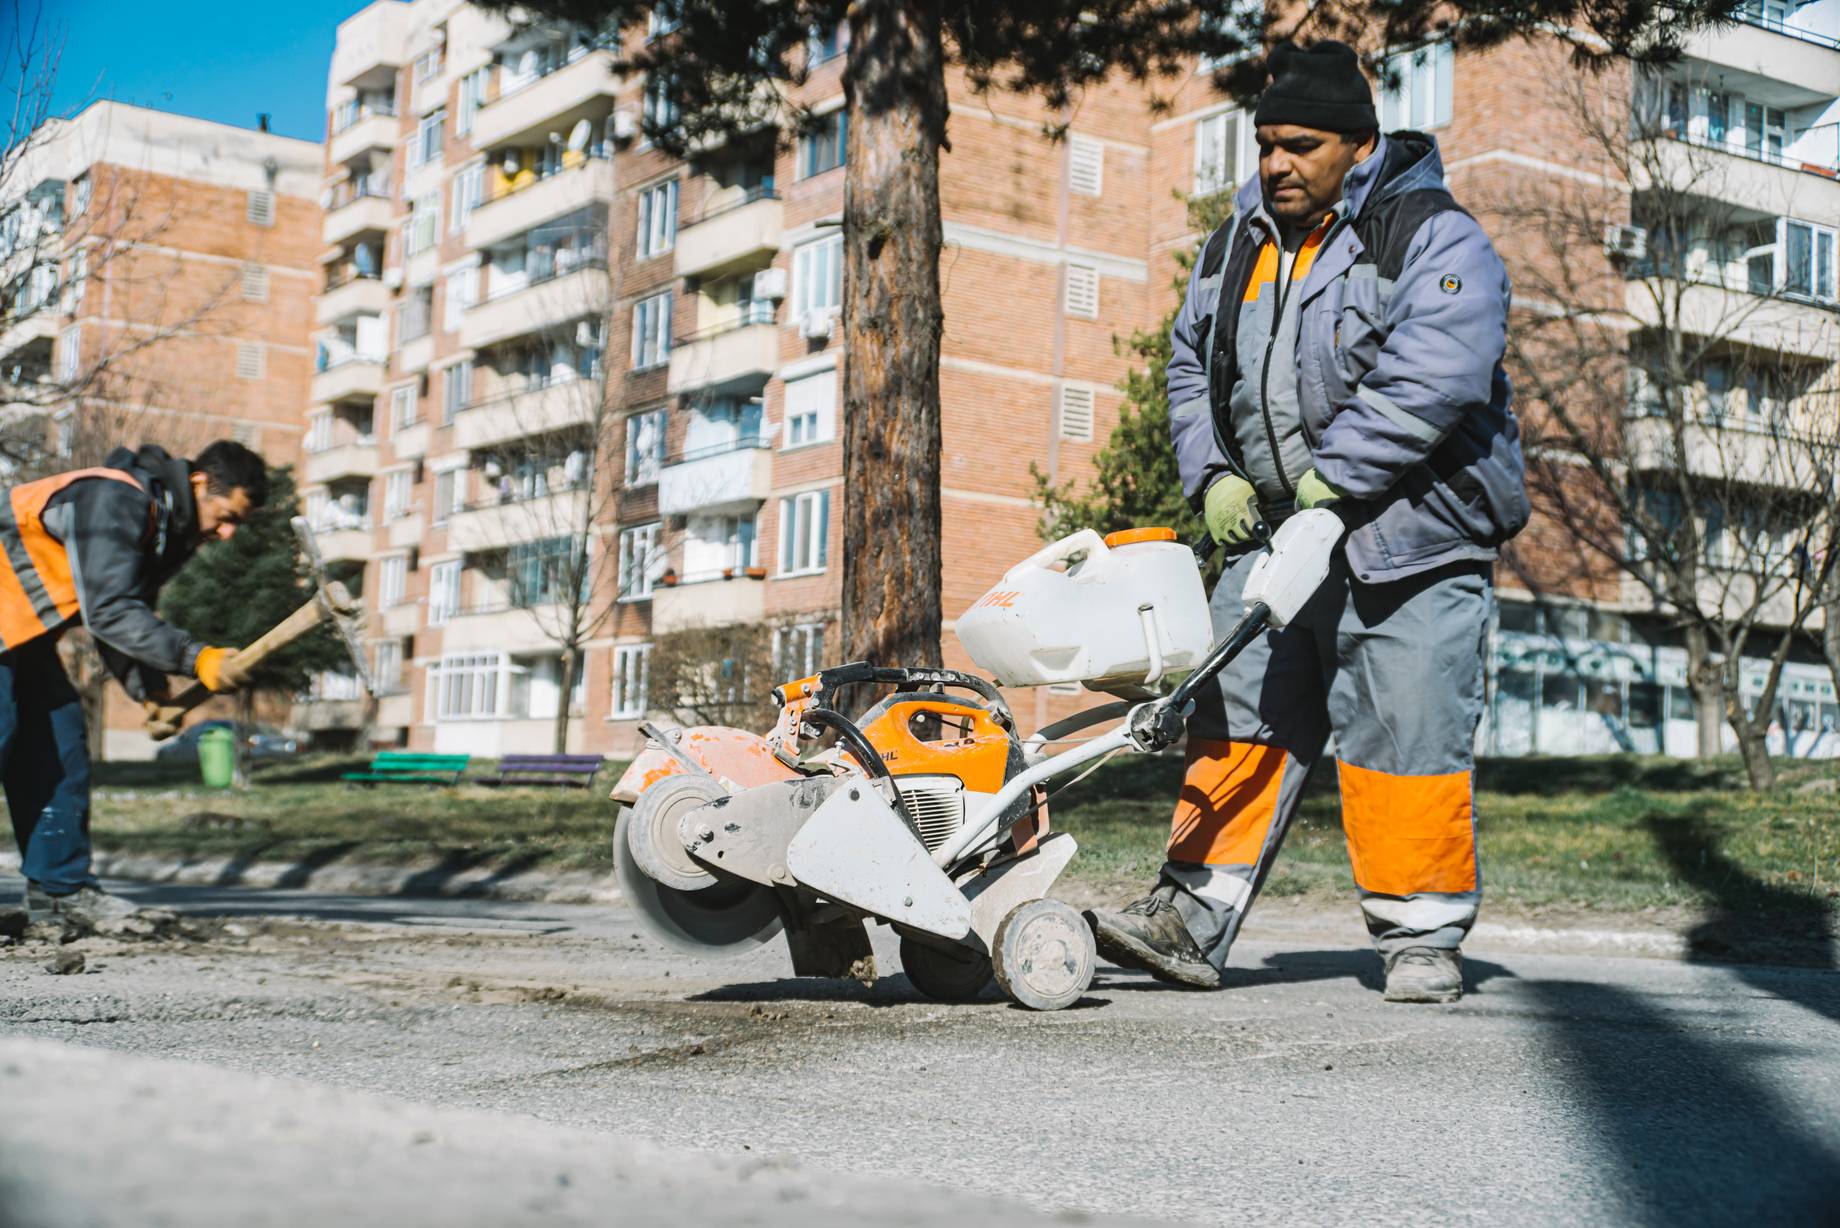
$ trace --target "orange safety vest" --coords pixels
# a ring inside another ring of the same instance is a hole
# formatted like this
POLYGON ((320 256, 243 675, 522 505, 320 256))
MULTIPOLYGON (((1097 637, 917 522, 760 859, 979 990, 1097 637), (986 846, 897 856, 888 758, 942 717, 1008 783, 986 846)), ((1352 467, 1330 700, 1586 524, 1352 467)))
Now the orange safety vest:
POLYGON ((0 650, 11 650, 57 629, 78 612, 79 601, 67 551, 43 526, 42 515, 51 498, 79 479, 100 478, 124 482, 143 490, 140 482, 126 471, 100 467, 72 471, 16 486, 0 504, 0 620, 0 650))

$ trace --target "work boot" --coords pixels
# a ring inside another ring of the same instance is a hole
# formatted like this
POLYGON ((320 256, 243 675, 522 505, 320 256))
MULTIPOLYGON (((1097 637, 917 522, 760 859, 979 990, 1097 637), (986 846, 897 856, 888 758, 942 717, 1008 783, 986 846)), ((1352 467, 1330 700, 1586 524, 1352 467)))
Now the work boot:
POLYGON ((1118 966, 1147 971, 1161 981, 1197 988, 1219 988, 1220 973, 1198 947, 1163 887, 1155 891, 1118 912, 1090 910, 1084 914, 1094 933, 1098 953, 1118 966))
POLYGON ((1461 957, 1456 949, 1424 947, 1408 947, 1394 953, 1386 958, 1385 1001, 1405 1003, 1451 1003, 1459 1000, 1462 992, 1461 957))
POLYGON ((133 917, 141 911, 138 906, 123 898, 109 893, 94 885, 86 885, 71 894, 52 895, 36 884, 28 884, 25 900, 29 917, 35 922, 68 921, 82 928, 92 930, 133 917))

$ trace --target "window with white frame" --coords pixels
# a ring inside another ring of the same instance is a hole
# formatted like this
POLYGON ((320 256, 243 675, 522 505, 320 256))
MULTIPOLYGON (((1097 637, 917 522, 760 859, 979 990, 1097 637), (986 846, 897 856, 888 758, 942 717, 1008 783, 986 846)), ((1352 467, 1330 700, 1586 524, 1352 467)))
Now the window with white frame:
POLYGON ((459 613, 461 585, 461 560, 452 560, 434 564, 429 572, 428 621, 430 625, 442 625, 459 613))
POLYGON ((656 482, 663 462, 666 424, 666 410, 659 409, 630 415, 627 420, 625 481, 628 486, 638 486, 656 482))
POLYGON ((486 103, 490 66, 482 66, 463 76, 459 84, 455 125, 456 135, 470 135, 474 114, 486 103))
POLYGON ((403 679, 403 646, 401 640, 385 640, 377 642, 374 653, 375 662, 374 679, 379 693, 384 694, 396 693, 402 689, 403 679))
POLYGON ((1454 57, 1450 42, 1438 42, 1390 55, 1385 62, 1378 111, 1383 131, 1403 129, 1429 130, 1451 122, 1454 57))
POLYGON ((465 494, 464 469, 451 468, 438 471, 435 476, 434 490, 433 523, 444 524, 451 515, 464 509, 465 494))
POLYGON ((445 131, 445 109, 438 108, 422 118, 410 141, 408 161, 411 168, 439 162, 442 156, 445 131))
POLYGON ((800 318, 809 312, 839 309, 841 302, 843 256, 841 234, 798 245, 794 250, 793 271, 793 314, 800 318))
POLYGON ((413 471, 409 469, 396 469, 385 474, 384 503, 384 516, 387 521, 399 519, 408 515, 412 509, 413 497, 413 471))
POLYGON ((828 489, 806 492, 779 500, 779 572, 782 577, 822 572, 828 564, 828 528, 830 496, 828 489))
POLYGON ((632 364, 635 370, 643 370, 658 366, 667 361, 671 350, 672 292, 668 291, 640 300, 635 306, 633 331, 632 364))
POLYGON ((380 559, 378 565, 378 591, 380 608, 394 607, 403 601, 406 589, 407 559, 406 555, 391 555, 380 559))
POLYGON ((87 211, 93 195, 93 179, 86 173, 72 184, 70 216, 74 219, 87 211))
POLYGON ((58 374, 60 379, 68 381, 76 377, 80 362, 81 328, 73 325, 62 332, 60 339, 58 354, 58 374))
POLYGON ((450 270, 445 282, 443 325, 444 331, 451 333, 458 331, 466 313, 476 303, 476 292, 479 278, 476 266, 463 265, 450 270))
POLYGON ((832 368, 811 375, 787 380, 785 384, 784 429, 784 446, 789 448, 829 441, 835 437, 837 394, 837 372, 832 368))
POLYGON ((619 537, 617 585, 619 599, 624 601, 649 598, 663 569, 663 554, 659 547, 660 524, 654 523, 622 530, 619 537))
POLYGON ((419 84, 440 74, 444 65, 443 46, 436 44, 418 55, 413 64, 413 81, 419 84))
POLYGON ((1076 134, 1069 137, 1068 144, 1069 189, 1075 194, 1097 196, 1102 195, 1104 143, 1096 138, 1076 134))
POLYGON ((314 411, 308 415, 307 429, 304 445, 307 453, 317 453, 326 451, 332 446, 333 430, 333 416, 330 410, 314 411))
POLYGON ((504 656, 500 653, 475 653, 444 656, 439 664, 437 718, 445 720, 487 719, 497 715, 501 675, 504 669, 504 656))
POLYGON ((1065 267, 1065 284, 1064 309, 1066 314, 1086 318, 1097 318, 1099 313, 1100 281, 1099 271, 1095 266, 1070 262, 1065 267))
POLYGON ((657 256, 672 249, 676 233, 678 202, 678 180, 673 178, 645 189, 640 193, 639 206, 638 255, 642 258, 657 256))
POLYGON ((775 677, 782 681, 810 677, 823 668, 823 646, 825 623, 815 622, 780 627, 775 630, 773 645, 773 665, 775 677))
POLYGON ((439 219, 440 197, 437 190, 417 198, 413 201, 411 214, 404 224, 404 248, 406 256, 413 256, 433 247, 439 239, 439 219))
POLYGON ((671 93, 671 83, 668 78, 660 75, 652 75, 646 82, 642 103, 642 120, 647 133, 668 130, 675 126, 679 117, 679 108, 671 93))
POLYGON ((450 229, 457 233, 464 232, 469 224, 471 213, 482 202, 485 166, 483 162, 473 162, 455 174, 452 182, 450 206, 450 229))
POLYGON ((1778 241, 1780 274, 1777 282, 1783 293, 1830 302, 1836 300, 1836 231, 1831 228, 1793 219, 1782 219, 1778 241))
MULTIPOLYGON (((73 314, 81 314, 87 281, 88 261, 88 253, 86 249, 77 249, 70 257, 66 288, 69 298, 68 311, 73 314)), ((264 297, 266 297, 266 269, 264 271, 264 297)))
POLYGON ((645 715, 648 704, 649 660, 652 648, 649 644, 616 645, 613 652, 612 701, 610 715, 617 719, 636 719, 645 715))
POLYGON ((840 107, 814 120, 814 129, 799 136, 797 149, 798 161, 798 178, 805 179, 843 166, 846 155, 847 141, 847 113, 840 107))
POLYGON ((413 384, 405 384, 391 389, 391 419, 392 431, 399 431, 415 425, 418 419, 416 389, 413 384))
POLYGON ((1254 174, 1257 167, 1257 149, 1250 117, 1238 110, 1228 110, 1201 118, 1195 126, 1194 192, 1199 195, 1231 190, 1254 174))
POLYGON ((451 424, 459 412, 471 403, 474 371, 474 362, 470 359, 464 359, 443 369, 442 375, 443 387, 443 424, 451 424))

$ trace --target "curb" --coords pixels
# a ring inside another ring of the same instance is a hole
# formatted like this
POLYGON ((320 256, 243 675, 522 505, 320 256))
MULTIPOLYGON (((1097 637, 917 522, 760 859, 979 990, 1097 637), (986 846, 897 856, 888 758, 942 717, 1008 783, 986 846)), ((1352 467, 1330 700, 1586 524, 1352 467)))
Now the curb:
MULTIPOLYGON (((399 865, 367 863, 252 861, 233 856, 183 857, 118 853, 97 849, 93 856, 93 871, 100 877, 125 879, 136 882, 263 889, 307 889, 357 894, 420 897, 463 897, 539 903, 606 904, 618 903, 623 897, 613 877, 581 871, 553 872, 518 868, 514 862, 482 862, 473 854, 451 852, 399 865)), ((0 872, 18 874, 21 859, 16 852, 0 853, 0 872)))

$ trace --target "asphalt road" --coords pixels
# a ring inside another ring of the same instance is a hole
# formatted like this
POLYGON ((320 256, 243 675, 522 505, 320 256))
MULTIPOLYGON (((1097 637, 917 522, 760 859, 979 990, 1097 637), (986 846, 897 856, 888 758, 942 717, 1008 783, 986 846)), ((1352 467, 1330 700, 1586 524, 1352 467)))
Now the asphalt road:
POLYGON ((147 901, 236 916, 249 935, 184 948, 90 944, 92 975, 51 977, 18 951, 0 952, 0 1035, 45 1038, 304 1079, 423 1103, 528 1115, 553 1124, 728 1155, 785 1155, 813 1171, 895 1178, 1005 1196, 1041 1208, 1197 1222, 1840 1223, 1840 971, 1533 952, 1471 944, 1468 996, 1456 1007, 1387 1006, 1355 915, 1262 928, 1255 912, 1222 992, 1182 993, 1109 967, 1075 1009, 1042 1016, 997 1000, 961 1007, 924 1001, 896 974, 867 990, 853 984, 795 980, 777 943, 733 961, 693 961, 655 946, 616 908, 120 886, 147 901))

